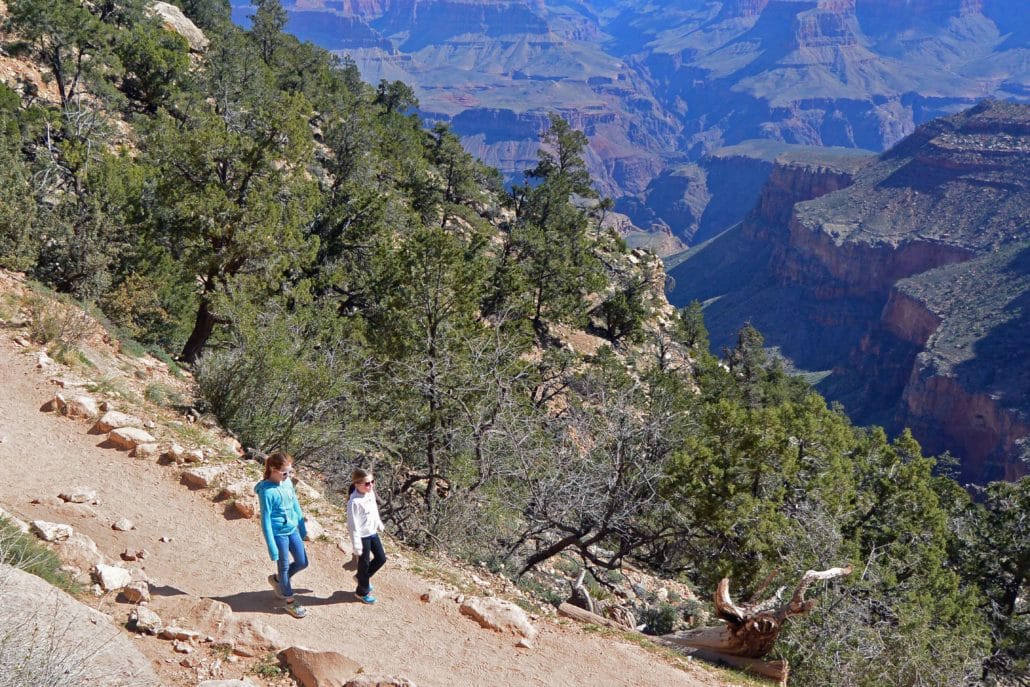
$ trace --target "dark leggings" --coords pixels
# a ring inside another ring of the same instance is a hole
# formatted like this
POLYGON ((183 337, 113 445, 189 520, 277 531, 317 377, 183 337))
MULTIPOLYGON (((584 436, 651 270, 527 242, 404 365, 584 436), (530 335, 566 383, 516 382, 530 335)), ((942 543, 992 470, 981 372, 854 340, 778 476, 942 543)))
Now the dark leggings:
POLYGON ((362 552, 359 558, 357 575, 358 579, 358 586, 356 592, 357 596, 366 596, 370 591, 370 578, 388 561, 378 534, 362 538, 362 552))

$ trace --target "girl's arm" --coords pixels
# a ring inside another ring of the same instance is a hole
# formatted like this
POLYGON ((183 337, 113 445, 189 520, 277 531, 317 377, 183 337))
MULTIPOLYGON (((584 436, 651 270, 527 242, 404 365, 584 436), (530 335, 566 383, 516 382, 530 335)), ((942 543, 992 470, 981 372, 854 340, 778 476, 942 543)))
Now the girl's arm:
POLYGON ((271 523, 271 512, 274 506, 271 497, 270 490, 263 490, 260 494, 261 525, 269 555, 272 561, 277 561, 279 556, 278 547, 276 545, 271 523))
POLYGON ((356 499, 349 499, 347 509, 347 521, 352 541, 352 549, 354 554, 360 556, 363 550, 362 541, 359 533, 364 523, 364 514, 362 510, 358 505, 356 499))
POLYGON ((302 539, 307 539, 307 535, 306 522, 299 503, 299 499, 296 494, 296 493, 291 480, 290 488, 294 491, 293 508, 297 517, 298 527, 298 531, 302 539))

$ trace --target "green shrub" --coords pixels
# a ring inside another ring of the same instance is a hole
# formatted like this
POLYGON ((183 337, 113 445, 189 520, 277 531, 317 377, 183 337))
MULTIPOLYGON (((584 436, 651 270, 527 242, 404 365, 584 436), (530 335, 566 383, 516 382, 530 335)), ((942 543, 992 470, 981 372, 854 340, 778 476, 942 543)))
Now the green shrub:
POLYGON ((159 383, 152 383, 145 388, 144 396, 146 400, 156 405, 169 408, 171 407, 184 405, 184 401, 181 395, 174 389, 166 385, 159 383))
POLYGON ((679 617, 678 611, 673 605, 666 603, 662 603, 655 606, 647 606, 640 615, 641 622, 646 623, 645 634, 658 636, 671 633, 674 630, 679 617))
POLYGON ((80 591, 78 586, 67 573, 60 570, 62 563, 56 553, 36 541, 33 537, 22 533, 20 529, 7 519, 0 517, 0 562, 38 576, 54 586, 72 593, 80 591))

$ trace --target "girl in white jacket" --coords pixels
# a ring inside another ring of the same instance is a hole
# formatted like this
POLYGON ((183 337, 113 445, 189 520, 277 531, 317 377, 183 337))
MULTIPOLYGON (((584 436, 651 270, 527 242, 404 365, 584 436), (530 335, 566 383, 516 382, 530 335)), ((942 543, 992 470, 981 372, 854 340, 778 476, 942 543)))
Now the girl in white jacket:
POLYGON ((376 602, 376 598, 371 595, 373 589, 370 579, 385 563, 387 559, 378 533, 384 530, 374 493, 374 479, 371 472, 359 468, 353 471, 347 510, 347 524, 351 537, 354 554, 358 557, 357 588, 355 593, 363 603, 372 604, 376 602))

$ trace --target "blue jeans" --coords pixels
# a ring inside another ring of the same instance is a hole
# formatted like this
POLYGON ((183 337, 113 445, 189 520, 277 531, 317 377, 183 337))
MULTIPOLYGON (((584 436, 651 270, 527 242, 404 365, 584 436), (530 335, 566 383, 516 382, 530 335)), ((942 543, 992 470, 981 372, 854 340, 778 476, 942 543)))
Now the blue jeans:
POLYGON ((359 558, 357 575, 358 579, 357 596, 366 596, 369 592, 370 578, 386 563, 387 559, 384 549, 378 534, 362 538, 362 552, 359 558))
POLYGON ((291 584, 291 577, 308 566, 308 561, 302 538, 297 528, 292 533, 285 535, 275 535, 275 541, 279 555, 277 562, 277 576, 282 594, 287 598, 292 598, 294 594, 291 584), (292 562, 289 561, 292 555, 292 562))

